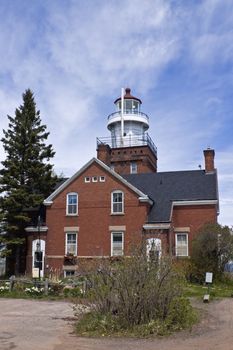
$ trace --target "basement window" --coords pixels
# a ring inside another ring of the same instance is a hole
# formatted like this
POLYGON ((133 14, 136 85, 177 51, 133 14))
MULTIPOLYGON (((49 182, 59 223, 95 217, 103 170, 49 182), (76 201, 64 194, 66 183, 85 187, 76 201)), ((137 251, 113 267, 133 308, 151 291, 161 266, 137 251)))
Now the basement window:
POLYGON ((66 270, 64 271, 64 275, 65 279, 67 277, 74 277, 75 275, 75 271, 73 270, 66 270))

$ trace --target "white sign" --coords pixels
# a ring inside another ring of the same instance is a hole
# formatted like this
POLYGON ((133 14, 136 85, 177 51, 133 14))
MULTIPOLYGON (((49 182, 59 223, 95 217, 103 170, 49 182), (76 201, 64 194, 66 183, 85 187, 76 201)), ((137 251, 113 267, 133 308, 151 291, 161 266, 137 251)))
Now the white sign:
POLYGON ((39 268, 33 268, 32 271, 32 277, 35 278, 39 278, 39 268))
POLYGON ((206 272, 206 276, 205 281, 207 283, 212 283, 213 275, 213 273, 211 272, 206 272))

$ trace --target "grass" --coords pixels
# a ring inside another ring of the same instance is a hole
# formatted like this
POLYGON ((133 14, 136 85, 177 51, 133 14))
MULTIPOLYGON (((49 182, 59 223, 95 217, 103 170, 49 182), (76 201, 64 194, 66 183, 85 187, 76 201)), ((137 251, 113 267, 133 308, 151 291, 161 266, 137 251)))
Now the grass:
POLYGON ((196 284, 188 284, 185 289, 185 296, 188 297, 193 297, 202 298, 206 294, 210 294, 211 299, 216 298, 225 298, 232 297, 233 295, 233 281, 227 281, 223 282, 219 282, 212 284, 208 290, 208 286, 204 285, 196 284))
POLYGON ((111 315, 104 315, 99 313, 93 312, 88 313, 82 316, 79 320, 76 325, 76 332, 78 336, 91 337, 119 337, 142 338, 146 338, 158 336, 166 336, 176 331, 179 331, 186 328, 190 329, 193 324, 197 322, 198 318, 197 313, 193 311, 189 321, 187 325, 173 325, 168 323, 168 322, 157 319, 158 320, 153 320, 146 324, 136 325, 129 327, 123 326, 115 316, 111 315))

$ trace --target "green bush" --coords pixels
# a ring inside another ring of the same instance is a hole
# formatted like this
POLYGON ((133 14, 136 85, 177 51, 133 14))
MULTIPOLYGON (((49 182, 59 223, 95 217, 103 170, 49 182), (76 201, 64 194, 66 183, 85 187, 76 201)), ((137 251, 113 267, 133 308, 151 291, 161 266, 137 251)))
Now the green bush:
POLYGON ((78 298, 83 297, 83 292, 81 288, 79 287, 68 288, 64 287, 63 291, 63 295, 66 297, 78 298))

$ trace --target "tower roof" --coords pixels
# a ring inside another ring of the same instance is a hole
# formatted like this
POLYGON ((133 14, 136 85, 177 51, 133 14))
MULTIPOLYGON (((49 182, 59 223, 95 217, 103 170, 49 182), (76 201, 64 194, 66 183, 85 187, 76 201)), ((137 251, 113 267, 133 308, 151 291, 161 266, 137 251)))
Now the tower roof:
MULTIPOLYGON (((142 103, 142 101, 138 98, 131 95, 131 89, 129 88, 125 88, 125 92, 124 99, 132 99, 137 100, 141 105, 142 103)), ((121 97, 118 98, 113 102, 116 103, 121 100, 121 97)))

